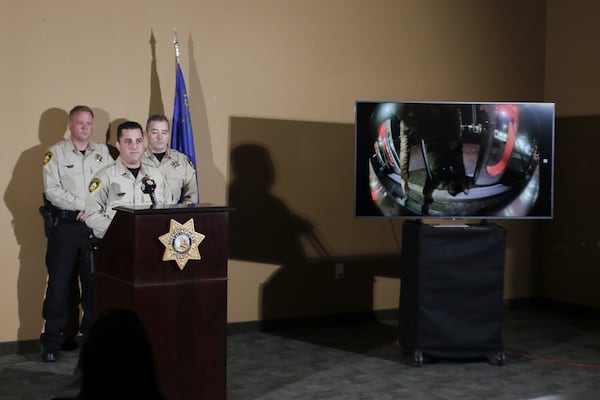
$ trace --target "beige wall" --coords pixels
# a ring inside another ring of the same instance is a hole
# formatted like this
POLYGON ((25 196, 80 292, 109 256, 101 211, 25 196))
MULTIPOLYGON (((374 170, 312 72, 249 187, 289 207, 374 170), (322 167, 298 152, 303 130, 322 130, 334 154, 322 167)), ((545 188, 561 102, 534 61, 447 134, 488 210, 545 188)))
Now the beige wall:
POLYGON ((547 0, 547 32, 546 77, 545 93, 548 101, 555 101, 557 105, 557 117, 587 116, 600 116, 600 101, 598 101, 598 93, 600 89, 600 78, 598 74, 600 67, 599 45, 597 39, 600 32, 600 27, 598 23, 598 16, 600 12, 600 3, 592 0, 547 0))
MULTIPOLYGON (((202 201, 222 204, 228 202, 229 160, 233 139, 237 145, 257 138, 238 124, 259 120, 272 129, 282 120, 302 136, 293 138, 287 131, 268 131, 267 149, 273 158, 278 178, 272 193, 298 215, 311 222, 332 257, 349 261, 347 278, 340 288, 329 282, 318 289, 338 292, 343 300, 354 291, 352 282, 361 282, 361 303, 329 302, 327 311, 342 312, 368 305, 380 309, 396 307, 398 299, 397 273, 383 261, 374 266, 353 257, 373 255, 373 259, 398 251, 399 222, 356 220, 351 216, 351 170, 339 171, 339 165, 352 169, 353 102, 358 99, 471 100, 542 100, 544 95, 545 1, 504 1, 501 7, 496 0, 379 0, 370 2, 346 0, 117 1, 89 2, 25 0, 0 4, 0 48, 2 52, 0 110, 4 134, 4 151, 0 161, 0 187, 4 195, 0 210, 0 251, 3 261, 0 278, 0 342, 36 338, 43 324, 40 315, 45 283, 44 253, 45 245, 38 209, 42 187, 40 175, 42 154, 46 147, 63 135, 65 114, 74 104, 87 103, 97 110, 96 136, 102 140, 109 123, 125 118, 143 121, 150 111, 172 112, 174 79, 173 28, 178 30, 195 134, 202 201), (329 151, 333 161, 323 176, 341 187, 339 192, 329 187, 334 198, 316 205, 314 192, 289 184, 299 177, 297 168, 307 165, 318 144, 302 138, 315 126, 325 136, 331 126, 344 142, 329 151), (155 38, 155 64, 152 58, 151 35, 155 38), (290 163, 285 155, 293 155, 299 164, 290 163), (296 153, 286 147, 293 142, 296 153)), ((264 314, 265 285, 282 280, 279 263, 239 259, 230 261, 229 322, 260 319, 264 314)), ((513 222, 509 226, 507 297, 527 297, 532 294, 531 275, 537 256, 529 243, 537 228, 532 222, 513 222)), ((289 298, 286 305, 268 310, 275 315, 293 316, 310 311, 289 298)), ((320 259, 313 266, 326 265, 313 276, 332 276, 327 260, 320 259)), ((281 295, 272 284, 267 297, 281 295)))
POLYGON ((541 296, 567 302, 600 308, 600 292, 597 287, 600 280, 600 216, 598 209, 600 194, 598 187, 598 150, 600 146, 600 102, 597 97, 600 90, 600 57, 598 40, 600 29, 597 18, 600 13, 600 2, 581 0, 569 1, 549 0, 547 22, 548 28, 546 62, 546 98, 557 103, 555 198, 556 216, 554 220, 544 224, 543 235, 542 269, 539 278, 541 296))

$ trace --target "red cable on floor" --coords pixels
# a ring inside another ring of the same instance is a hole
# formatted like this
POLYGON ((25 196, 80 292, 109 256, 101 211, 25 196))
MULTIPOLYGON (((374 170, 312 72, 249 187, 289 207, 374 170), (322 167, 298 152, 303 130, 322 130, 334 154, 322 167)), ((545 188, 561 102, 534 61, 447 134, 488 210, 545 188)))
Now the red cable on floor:
POLYGON ((590 364, 575 362, 568 361, 556 359, 551 359, 532 355, 528 353, 522 352, 510 352, 512 355, 547 363, 561 364, 569 366, 581 368, 600 369, 600 365, 594 364, 590 364))

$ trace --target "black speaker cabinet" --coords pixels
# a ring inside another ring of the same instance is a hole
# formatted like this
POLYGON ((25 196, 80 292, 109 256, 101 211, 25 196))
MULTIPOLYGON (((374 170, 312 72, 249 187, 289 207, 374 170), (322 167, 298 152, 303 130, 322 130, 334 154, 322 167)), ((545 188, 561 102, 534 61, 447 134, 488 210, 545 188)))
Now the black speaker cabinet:
POLYGON ((468 225, 434 225, 424 224, 419 221, 406 221, 403 226, 400 304, 399 309, 399 341, 404 352, 414 354, 414 363, 421 367, 425 355, 432 358, 473 358, 484 357, 496 364, 502 365, 505 359, 502 338, 504 263, 506 230, 502 227, 494 224, 468 225))

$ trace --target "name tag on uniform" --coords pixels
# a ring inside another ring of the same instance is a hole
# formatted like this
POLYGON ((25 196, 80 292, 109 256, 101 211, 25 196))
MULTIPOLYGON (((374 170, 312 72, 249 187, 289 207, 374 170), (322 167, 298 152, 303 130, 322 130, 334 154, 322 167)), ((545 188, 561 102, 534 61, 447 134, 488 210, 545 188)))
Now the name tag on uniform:
POLYGON ((117 195, 118 197, 122 197, 126 195, 126 193, 124 192, 121 192, 117 193, 117 195))
POLYGON ((75 166, 71 164, 72 165, 66 165, 66 168, 72 168, 75 166))

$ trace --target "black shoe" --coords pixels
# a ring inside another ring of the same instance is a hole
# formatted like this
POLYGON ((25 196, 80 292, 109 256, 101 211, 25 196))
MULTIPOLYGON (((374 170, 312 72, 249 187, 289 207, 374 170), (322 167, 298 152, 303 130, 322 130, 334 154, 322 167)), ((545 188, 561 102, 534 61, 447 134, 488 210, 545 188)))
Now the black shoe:
POLYGON ((76 350, 79 346, 79 344, 74 336, 67 336, 64 341, 61 347, 61 350, 68 352, 76 350))
POLYGON ((42 353, 42 360, 45 362, 53 362, 57 361, 59 352, 57 350, 56 352, 52 351, 43 350, 42 353))

